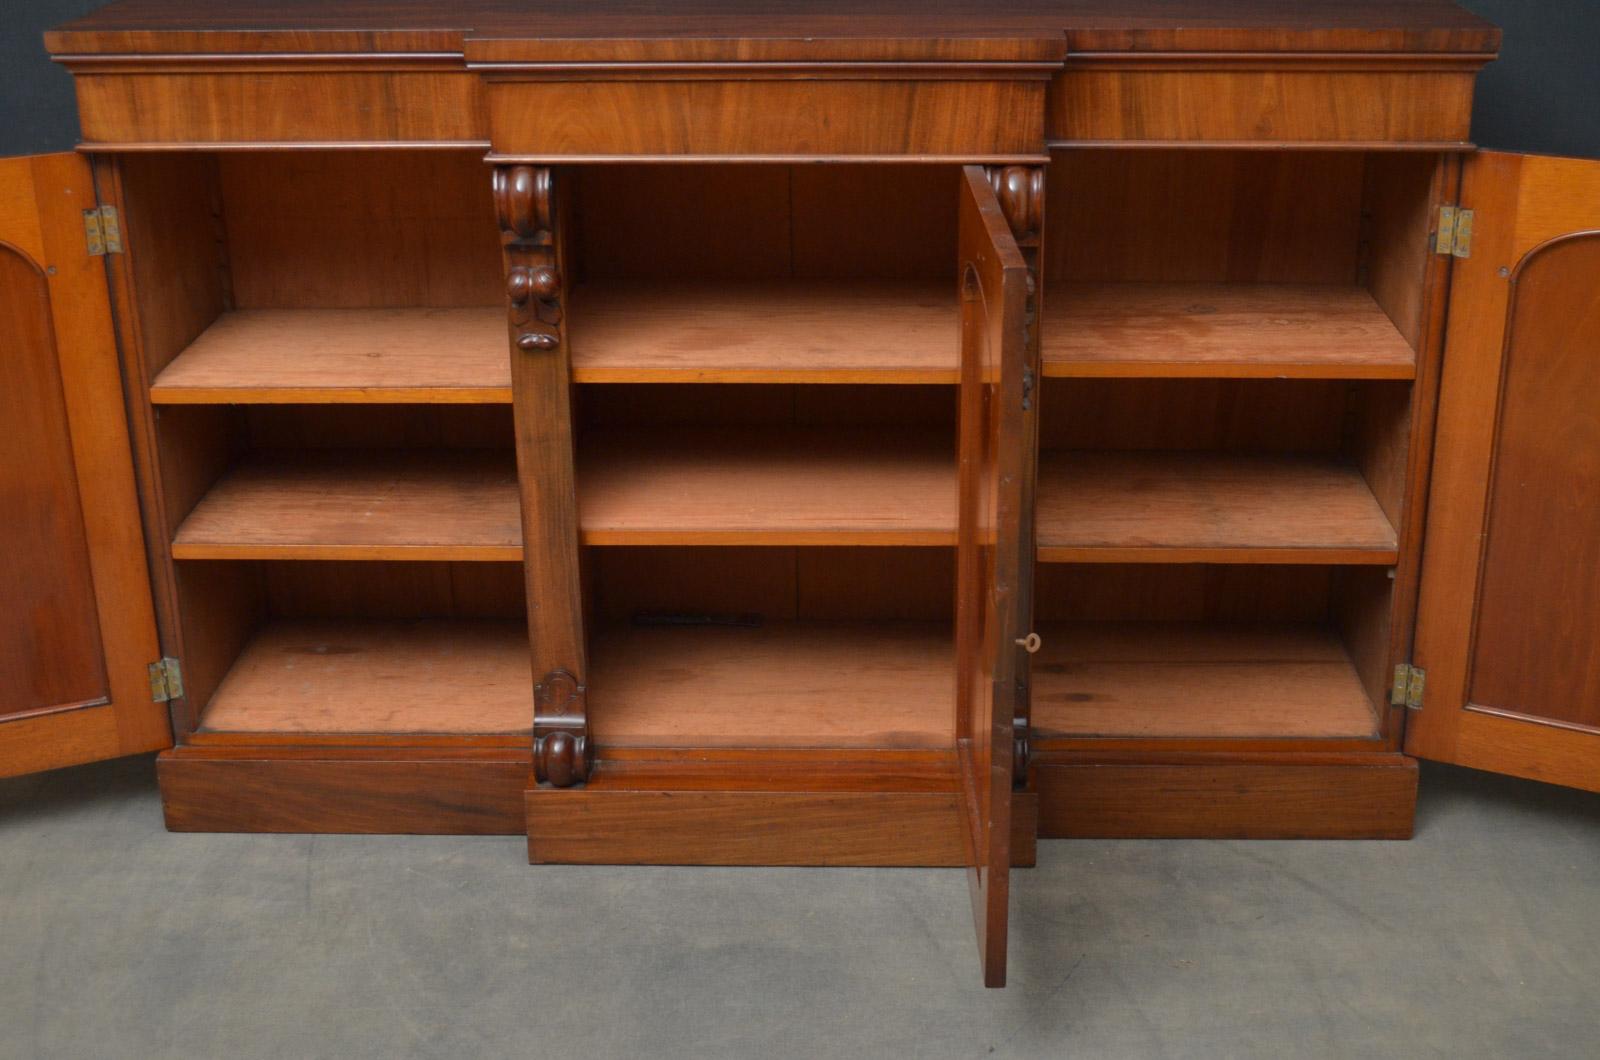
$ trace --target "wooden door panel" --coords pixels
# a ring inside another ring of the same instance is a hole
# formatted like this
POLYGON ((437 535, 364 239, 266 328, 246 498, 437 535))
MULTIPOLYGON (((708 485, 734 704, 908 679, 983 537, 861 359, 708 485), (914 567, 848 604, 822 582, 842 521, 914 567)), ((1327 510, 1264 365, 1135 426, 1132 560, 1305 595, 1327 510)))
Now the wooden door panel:
POLYGON ((1407 750, 1416 755, 1600 791, 1600 502, 1600 223, 1600 162, 1485 153, 1467 163, 1461 205, 1475 211, 1472 256, 1455 263, 1416 643, 1416 662, 1428 672, 1424 705, 1408 725, 1407 750))
POLYGON ((1024 419, 1025 319, 1028 277, 1026 265, 983 168, 963 169, 959 217, 961 343, 957 739, 964 798, 971 893, 985 984, 1004 986, 1008 913, 1011 798, 1014 776, 1013 724, 1026 671, 1025 655, 1017 642, 1022 636, 1022 518, 1026 509, 1028 421, 1024 419))
POLYGON ((159 656, 103 262, 88 253, 82 212, 95 205, 90 166, 76 155, 0 160, 0 421, 6 424, 6 444, 0 450, 0 495, 7 517, 0 535, 0 583, 6 586, 0 617, 0 777, 169 746, 171 738, 164 705, 152 701, 147 666, 159 656))

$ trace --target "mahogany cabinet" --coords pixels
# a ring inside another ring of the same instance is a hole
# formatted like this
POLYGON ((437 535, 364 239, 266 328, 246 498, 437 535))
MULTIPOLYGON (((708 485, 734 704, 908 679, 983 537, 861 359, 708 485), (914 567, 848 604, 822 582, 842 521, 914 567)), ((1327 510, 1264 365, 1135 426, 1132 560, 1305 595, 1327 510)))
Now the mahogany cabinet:
POLYGON ((124 0, 46 37, 76 79, 85 140, 80 154, 0 164, 8 523, 0 774, 154 749, 171 830, 524 833, 538 862, 967 866, 986 983, 1004 982, 1009 869, 1031 863, 1036 836, 1409 836, 1419 756, 1600 789, 1600 431, 1588 396, 1600 380, 1600 163, 1473 152, 1466 138, 1473 76, 1498 47, 1498 32, 1447 3, 1097 3, 778 5, 757 15, 711 0, 644 17, 624 5, 280 2, 213 12, 195 0, 124 0))

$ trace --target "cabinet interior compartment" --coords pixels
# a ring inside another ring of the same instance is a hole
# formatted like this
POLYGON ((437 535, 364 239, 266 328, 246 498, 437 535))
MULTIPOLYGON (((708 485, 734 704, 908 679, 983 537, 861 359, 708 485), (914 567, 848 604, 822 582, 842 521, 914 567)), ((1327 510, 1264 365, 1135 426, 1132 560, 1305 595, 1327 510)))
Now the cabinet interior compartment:
POLYGON ((960 172, 950 165, 625 164, 566 168, 557 172, 567 252, 568 334, 574 380, 580 383, 716 382, 721 383, 954 383, 958 377, 955 221, 960 172))
POLYGON ((1440 160, 1436 154, 1400 152, 1096 149, 1057 149, 1049 170, 1042 358, 1046 376, 1413 379, 1426 325, 1424 287, 1440 160))
POLYGON ((130 155, 119 160, 145 341, 144 370, 153 403, 506 403, 510 400, 501 260, 489 175, 479 152, 394 150, 130 155))
POLYGON ((1042 562, 1167 562, 1396 564, 1399 554, 1397 527, 1402 526, 1411 417, 1411 386, 1402 382, 1298 380, 1047 379, 1042 393, 1037 525, 1039 557, 1042 562))
POLYGON ((949 750, 955 740, 954 549, 935 547, 644 547, 586 548, 585 571, 590 615, 588 703, 592 730, 604 753, 645 748, 846 749, 901 751, 949 750))
POLYGON ((577 389, 577 475, 590 651, 589 704, 592 729, 601 749, 682 748, 945 750, 954 745, 954 595, 957 482, 954 386, 718 384, 660 385, 592 384, 577 389))
POLYGON ((1095 739, 1375 740, 1384 733, 1389 679, 1387 668, 1390 586, 1385 569, 1361 567, 1178 564, 1084 565, 1041 565, 1036 603, 1043 646, 1033 662, 1033 727, 1040 741, 1095 739))
POLYGON ((156 436, 188 694, 202 732, 307 733, 512 733, 527 731, 533 717, 522 594, 520 516, 509 407, 444 405, 198 405, 157 407, 156 436))

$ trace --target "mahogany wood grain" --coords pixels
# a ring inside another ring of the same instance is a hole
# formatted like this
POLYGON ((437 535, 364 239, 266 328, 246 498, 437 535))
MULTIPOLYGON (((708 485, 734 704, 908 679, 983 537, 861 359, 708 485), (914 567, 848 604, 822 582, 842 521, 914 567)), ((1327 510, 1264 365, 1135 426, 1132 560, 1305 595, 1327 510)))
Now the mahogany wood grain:
POLYGON ((498 307, 475 309, 420 309, 416 308, 247 310, 225 313, 161 372, 152 385, 150 398, 155 404, 258 403, 510 403, 510 375, 503 348, 504 313, 498 307))
POLYGON ((1052 737, 1230 738, 1251 737, 1314 738, 1372 738, 1378 729, 1375 709, 1336 634, 1316 625, 1175 624, 1135 622, 1052 624, 1042 628, 1043 647, 1033 661, 1034 725, 1038 745, 1047 748, 1052 737))
POLYGON ((1594 330, 1593 274, 1600 219, 1600 166, 1590 161, 1484 153, 1465 166, 1460 203, 1493 222, 1477 229, 1471 258, 1455 260, 1414 656, 1428 674, 1425 708, 1408 719, 1406 749, 1419 756, 1600 790, 1600 743, 1586 695, 1594 680, 1594 612, 1580 586, 1593 579, 1593 520, 1582 504, 1597 446, 1582 396, 1592 384, 1593 361, 1575 353, 1594 330))
POLYGON ((4 470, 5 496, 16 502, 7 521, 0 579, 7 587, 8 605, 0 610, 0 719, 71 705, 105 701, 108 691, 82 502, 78 488, 48 277, 41 264, 10 243, 0 243, 0 316, 8 333, 6 355, 0 359, 0 413, 8 433, 4 470))
POLYGON ((949 438, 900 432, 702 430, 679 432, 642 432, 585 437, 578 447, 579 520, 585 545, 662 544, 813 544, 950 545, 956 541, 956 467, 949 438))
POLYGON ((304 141, 330 147, 394 146, 418 143, 479 148, 488 142, 483 83, 454 62, 447 70, 427 62, 403 63, 393 69, 306 69, 304 63, 265 72, 247 69, 185 69, 182 64, 158 64, 154 70, 97 72, 92 66, 75 66, 75 79, 83 140, 92 147, 107 151, 150 144, 192 150, 225 148, 234 145, 250 149, 304 141))
POLYGON ((340 559, 442 561, 519 561, 523 554, 515 463, 509 451, 400 452, 267 453, 232 469, 194 508, 175 535, 171 553, 177 560, 268 559, 289 560, 340 559))
POLYGON ((1406 56, 1374 55, 1359 63, 1344 55, 1321 63, 1322 56, 1264 57, 1250 54, 1101 55, 1075 55, 1051 84, 1047 135, 1053 146, 1078 141, 1131 141, 1153 146, 1181 143, 1260 141, 1283 145, 1396 143, 1434 149, 1445 143, 1468 148, 1473 87, 1477 70, 1494 56, 1490 53, 1468 54, 1455 61, 1416 61, 1406 56))
POLYGON ((1039 835, 1048 838, 1408 839, 1412 836, 1418 774, 1415 761, 1399 754, 1321 755, 1159 755, 1145 752, 1133 755, 1042 756, 1034 773, 1039 793, 1039 835))
POLYGON ((1415 353, 1371 295, 1360 287, 1311 285, 1151 284, 1065 284, 1048 292, 1048 318, 1041 331, 1046 376, 1298 378, 1339 379, 1410 379, 1415 373, 1415 353))
POLYGON ((1507 711, 1590 728, 1600 737, 1600 598, 1578 587, 1600 587, 1600 520, 1592 500, 1600 495, 1600 421, 1591 398, 1600 380, 1593 352, 1600 346, 1600 232, 1590 232, 1538 249, 1520 263, 1513 280, 1495 458, 1491 478, 1469 701, 1507 711))
MULTIPOLYGON (((847 765, 773 761, 773 755, 705 766, 666 761, 606 759, 585 788, 566 791, 530 787, 527 793, 529 856, 532 863, 647 864, 965 866, 967 856, 960 837, 961 813, 959 788, 948 753, 930 764, 913 761, 904 753, 879 753, 847 765)), ((1016 792, 1012 846, 1016 866, 1034 865, 1038 800, 1033 792, 1016 792)))
POLYGON ((492 77, 487 86, 490 139, 496 159, 547 162, 749 158, 781 160, 909 157, 920 160, 1012 160, 1036 157, 1043 153, 1043 74, 1029 69, 1014 77, 940 79, 923 71, 876 79, 822 68, 801 79, 746 74, 721 80, 619 79, 504 81, 492 77))
POLYGON ((152 702, 147 666, 160 657, 112 319, 102 259, 88 255, 82 211, 97 205, 92 169, 80 156, 57 155, 9 160, 0 165, 0 312, 4 317, 4 397, 8 437, 0 472, 10 504, 5 537, 6 616, 1 620, 0 775, 13 775, 166 747, 172 738, 165 705, 152 702))
POLYGON ((1100 562, 1393 564, 1397 557, 1395 532, 1357 469, 1337 460, 1238 454, 1074 452, 1050 451, 1042 455, 1037 513, 1039 558, 1043 562, 1100 562))
POLYGON ((1060 47, 1041 40, 1037 52, 1018 54, 1016 41, 992 38, 1025 30, 1066 32, 1075 50, 1200 51, 1204 50, 1377 52, 1493 51, 1500 41, 1495 27, 1447 0, 1320 0, 1288 6, 1264 0, 1217 0, 1197 9, 1190 0, 1076 0, 1024 0, 1001 7, 969 0, 885 0, 866 10, 846 0, 771 4, 755 10, 737 0, 700 0, 655 13, 622 3, 581 3, 576 0, 467 0, 444 9, 428 0, 348 0, 335 8, 315 0, 257 0, 220 7, 191 0, 120 0, 56 29, 46 41, 57 52, 267 51, 425 52, 458 50, 468 34, 490 48, 497 39, 511 42, 516 54, 548 61, 696 61, 860 57, 862 48, 900 47, 882 58, 905 60, 1047 57, 1060 47))
POLYGON ((527 778, 529 748, 451 750, 447 748, 241 748, 184 746, 165 753, 156 762, 168 830, 178 832, 461 834, 506 835, 524 832, 523 791, 527 778))
POLYGON ((252 637, 224 679, 201 718, 202 731, 274 733, 516 733, 532 729, 533 702, 524 626, 516 622, 465 621, 365 622, 343 620, 269 622, 252 637))
POLYGON ((602 749, 629 747, 827 747, 948 748, 954 745, 949 687, 954 644, 948 623, 765 622, 758 628, 711 626, 665 627, 614 626, 597 631, 591 645, 590 706, 592 727, 602 749))
POLYGON ((960 795, 953 785, 941 793, 878 791, 845 792, 613 790, 596 780, 580 791, 528 790, 526 805, 530 863, 698 865, 909 866, 958 867, 967 863, 960 832, 960 795))

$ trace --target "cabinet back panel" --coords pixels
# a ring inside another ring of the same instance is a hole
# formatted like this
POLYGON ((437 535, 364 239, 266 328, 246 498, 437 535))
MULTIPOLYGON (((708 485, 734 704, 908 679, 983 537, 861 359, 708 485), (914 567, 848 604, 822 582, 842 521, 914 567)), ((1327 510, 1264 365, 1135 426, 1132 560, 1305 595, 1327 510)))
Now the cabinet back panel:
POLYGON ((218 157, 236 306, 244 309, 307 308, 456 307, 498 305, 503 301, 502 272, 490 172, 479 151, 232 152, 218 157))
POLYGON ((227 252, 221 216, 222 203, 217 159, 210 155, 149 153, 120 156, 118 166, 122 188, 122 221, 136 306, 146 384, 151 380, 230 306, 227 252))
POLYGON ((578 422, 582 428, 745 426, 760 429, 782 426, 808 427, 812 426, 950 428, 953 448, 957 396, 953 387, 934 385, 890 386, 886 385, 638 384, 590 384, 577 390, 578 422))
POLYGON ((1319 622, 1328 618, 1332 569, 1322 566, 1291 566, 1040 564, 1036 569, 1036 615, 1039 621, 1278 622, 1319 622))
POLYGON ((759 614, 767 621, 800 620, 843 621, 950 620, 954 610, 954 551, 946 548, 694 548, 613 548, 588 549, 591 594, 597 619, 606 623, 626 622, 639 610, 696 614, 759 614))
POLYGON ((251 446, 258 449, 389 448, 510 448, 513 442, 512 411, 509 406, 443 405, 283 405, 279 406, 240 406, 251 446))
POLYGON ((520 564, 507 563, 363 562, 275 562, 259 564, 270 615, 282 619, 516 619, 525 616, 525 596, 520 564))
POLYGON ((663 280, 821 278, 936 278, 954 275, 957 171, 951 166, 615 165, 565 171, 575 205, 573 243, 582 281, 659 278, 663 280))
POLYGON ((1045 274, 1053 282, 1358 283, 1364 156, 1358 152, 1300 152, 1068 149, 1053 152, 1049 171, 1045 274))
POLYGON ((1045 379, 1041 401, 1041 447, 1046 449, 1239 450, 1285 453, 1331 453, 1341 450, 1350 386, 1338 382, 1307 380, 1148 379, 1045 379))
POLYGON ((1439 199, 1441 159, 1435 154, 1375 153, 1367 158, 1363 212, 1367 223, 1364 258, 1367 287, 1404 338, 1421 354, 1429 310, 1427 275, 1433 256, 1428 238, 1439 199))

